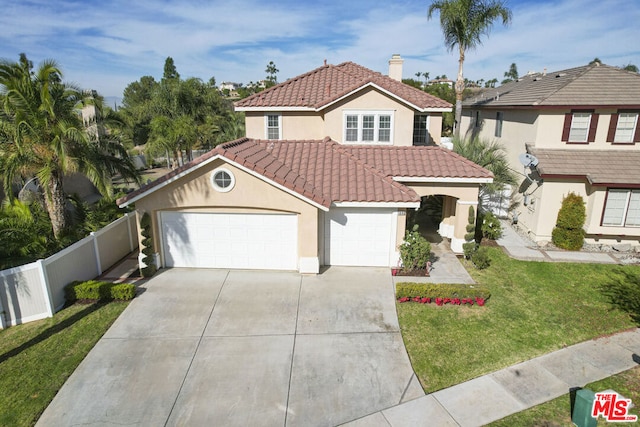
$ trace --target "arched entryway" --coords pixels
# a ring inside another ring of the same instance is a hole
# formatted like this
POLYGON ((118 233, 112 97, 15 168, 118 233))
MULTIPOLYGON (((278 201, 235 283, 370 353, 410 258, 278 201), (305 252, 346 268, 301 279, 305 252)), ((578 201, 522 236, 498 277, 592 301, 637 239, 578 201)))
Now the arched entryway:
POLYGON ((439 244, 444 241, 439 232, 440 225, 443 219, 443 210, 446 196, 442 195, 430 195, 421 197, 421 203, 418 209, 410 211, 407 216, 407 230, 412 230, 413 226, 418 224, 420 233, 431 243, 439 244))

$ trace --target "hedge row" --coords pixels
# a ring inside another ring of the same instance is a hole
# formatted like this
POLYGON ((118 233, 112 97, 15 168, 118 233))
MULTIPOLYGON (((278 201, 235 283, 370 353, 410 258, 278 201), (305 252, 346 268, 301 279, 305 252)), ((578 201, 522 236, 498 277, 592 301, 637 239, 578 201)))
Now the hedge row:
POLYGON ((415 283, 404 282, 396 284, 396 298, 398 299, 406 297, 411 298, 419 297, 460 299, 475 298, 481 298, 485 300, 489 298, 491 294, 487 288, 474 285, 462 284, 446 284, 424 283, 415 283))
POLYGON ((69 284, 65 288, 65 297, 68 302, 74 302, 78 300, 94 300, 98 301, 117 300, 130 300, 134 298, 136 292, 135 285, 125 283, 119 284, 103 281, 89 280, 91 281, 75 281, 69 284))

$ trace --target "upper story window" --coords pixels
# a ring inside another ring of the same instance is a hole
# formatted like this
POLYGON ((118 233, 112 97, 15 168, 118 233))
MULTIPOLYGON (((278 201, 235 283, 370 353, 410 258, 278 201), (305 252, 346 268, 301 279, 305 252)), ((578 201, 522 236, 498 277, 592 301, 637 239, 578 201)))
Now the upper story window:
POLYGON ((608 134, 607 141, 617 143, 629 143, 640 142, 640 129, 638 129, 638 112, 630 111, 622 112, 622 111, 611 115, 611 120, 608 134))
POLYGON ((348 143, 392 143, 393 121, 393 112, 381 111, 346 111, 344 114, 344 141, 348 143))
POLYGON ((502 137, 503 117, 504 116, 503 112, 496 112, 495 136, 496 137, 502 137))
POLYGON ((607 198, 602 220, 602 226, 614 226, 635 227, 640 226, 640 190, 618 189, 610 189, 607 194, 607 198))
POLYGON ((413 137, 413 145, 425 145, 429 143, 428 124, 428 115, 424 114, 414 114, 413 137))
POLYGON ((562 141, 573 143, 586 143, 595 141, 595 135, 597 127, 598 115, 589 109, 584 111, 575 111, 565 114, 565 119, 563 128, 562 141))
POLYGON ((266 139, 281 139, 282 137, 281 114, 267 114, 265 117, 265 131, 266 139))

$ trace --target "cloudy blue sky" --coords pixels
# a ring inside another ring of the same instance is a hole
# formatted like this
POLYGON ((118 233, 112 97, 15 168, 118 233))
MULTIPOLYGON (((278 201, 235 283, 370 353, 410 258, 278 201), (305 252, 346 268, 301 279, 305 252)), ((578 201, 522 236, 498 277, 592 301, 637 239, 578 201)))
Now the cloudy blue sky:
MULTIPOLYGON (((247 82, 265 78, 265 65, 273 60, 280 71, 277 78, 282 81, 320 66, 324 59, 334 64, 349 60, 386 74, 390 56, 397 52, 405 58, 404 77, 413 77, 416 72, 429 72, 432 77, 443 74, 453 78, 457 71, 457 54, 445 50, 438 19, 427 20, 428 0, 285 0, 187 1, 115 0, 3 0, 0 21, 0 57, 16 61, 22 51, 35 63, 51 58, 59 62, 66 80, 85 88, 97 89, 103 96, 120 96, 127 85, 145 75, 161 78, 165 57, 172 56, 182 77, 198 77, 204 80, 247 82)), ((471 80, 501 78, 514 61, 521 75, 529 71, 552 71, 586 64, 596 56, 609 65, 640 64, 640 2, 632 0, 507 0, 513 14, 513 22, 507 29, 497 24, 479 49, 468 54, 465 64, 465 76, 471 80)))

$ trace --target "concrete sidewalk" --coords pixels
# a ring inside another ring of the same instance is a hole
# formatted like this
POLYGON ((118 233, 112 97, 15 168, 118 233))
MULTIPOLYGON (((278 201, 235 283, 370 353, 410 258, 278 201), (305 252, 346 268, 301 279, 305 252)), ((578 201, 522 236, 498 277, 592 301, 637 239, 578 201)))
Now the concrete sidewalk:
POLYGON ((536 247, 532 247, 530 243, 525 241, 506 221, 502 221, 503 236, 496 241, 511 257, 519 260, 532 261, 563 262, 580 262, 610 264, 617 264, 621 261, 612 254, 603 252, 570 251, 556 250, 544 250, 536 247))
POLYGON ((501 370, 410 401, 345 424, 350 427, 368 426, 375 427, 436 426, 481 426, 569 393, 572 388, 579 387, 640 365, 640 328, 577 344, 501 370))

